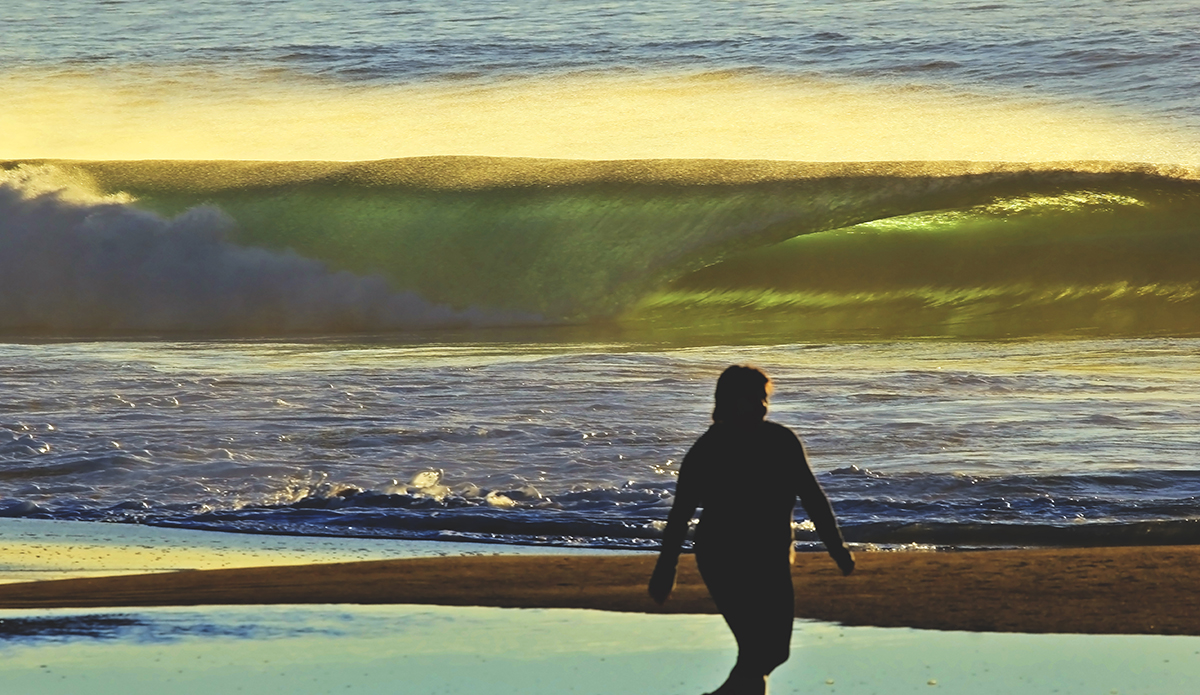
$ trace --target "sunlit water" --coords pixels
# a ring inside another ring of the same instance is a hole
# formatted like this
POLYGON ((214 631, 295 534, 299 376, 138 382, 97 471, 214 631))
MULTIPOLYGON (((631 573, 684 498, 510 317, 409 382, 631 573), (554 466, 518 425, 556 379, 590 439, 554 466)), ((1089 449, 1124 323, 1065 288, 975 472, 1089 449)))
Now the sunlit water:
MULTIPOLYGON (((635 547, 655 545, 681 455, 705 426, 715 375, 729 362, 757 362, 779 380, 773 416, 801 433, 851 539, 858 543, 974 546, 1052 543, 1191 542, 1200 475, 1196 470, 1196 340, 1197 301, 1195 168, 1200 162, 1200 12, 1195 2, 745 2, 479 3, 295 1, 8 2, 0 12, 0 158, 346 160, 458 155, 608 159, 663 157, 743 160, 676 165, 665 177, 617 162, 617 180, 556 178, 534 164, 485 187, 459 159, 344 170, 320 163, 243 169, 117 165, 111 169, 29 164, 0 176, 0 333, 15 343, 0 347, 0 508, 7 515, 161 523, 216 529, 635 547), (915 161, 855 179, 851 169, 796 174, 781 186, 744 160, 915 161), (935 164, 949 160, 1066 163, 1006 179, 1001 166, 963 165, 948 179, 935 164), (305 336, 291 342, 179 341, 181 337, 305 336), (420 330, 467 326, 508 330, 431 335, 420 330), (975 338, 979 343, 913 340, 930 336, 975 338), (134 336, 141 342, 85 342, 134 336)), ((768 484, 749 470, 728 480, 728 494, 753 495, 768 484)))
POLYGON ((1115 159, 1193 164, 1200 162, 1198 92, 1200 15, 1194 2, 910 2, 703 2, 519 3, 296 0, 286 3, 220 0, 190 3, 61 1, 51 4, 20 0, 5 4, 6 31, 0 41, 0 93, 6 105, 0 121, 6 135, 0 157, 310 159, 354 160, 449 154, 590 158, 693 157, 830 160, 907 159, 1041 160, 1115 159))

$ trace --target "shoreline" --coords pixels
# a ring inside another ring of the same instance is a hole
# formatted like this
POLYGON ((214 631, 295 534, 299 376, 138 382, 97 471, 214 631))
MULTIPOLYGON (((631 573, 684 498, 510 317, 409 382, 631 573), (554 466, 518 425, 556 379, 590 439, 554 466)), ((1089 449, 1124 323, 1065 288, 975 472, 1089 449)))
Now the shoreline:
MULTIPOLYGON (((796 617, 848 625, 985 632, 1200 635, 1200 603, 1193 582, 1200 570, 1200 546, 1145 546, 962 552, 859 552, 856 574, 844 579, 824 553, 800 553, 793 574, 796 590, 796 617)), ((22 609, 222 605, 314 604, 416 604, 526 608, 578 608, 635 613, 711 614, 715 611, 690 555, 681 556, 676 592, 662 608, 652 603, 644 588, 655 561, 654 553, 432 557, 182 571, 45 581, 0 585, 0 609, 22 609)))
POLYGON ((498 545, 451 540, 416 540, 323 536, 284 535, 173 528, 126 523, 10 518, 0 518, 0 584, 59 579, 168 572, 424 557, 441 557, 463 555, 586 553, 613 553, 607 550, 498 545))

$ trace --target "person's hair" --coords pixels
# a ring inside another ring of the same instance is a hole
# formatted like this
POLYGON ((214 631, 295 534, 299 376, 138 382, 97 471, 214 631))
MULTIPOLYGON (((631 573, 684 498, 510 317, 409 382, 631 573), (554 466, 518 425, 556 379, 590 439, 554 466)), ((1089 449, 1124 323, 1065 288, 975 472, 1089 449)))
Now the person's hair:
POLYGON ((770 378, 761 370, 752 366, 733 365, 725 369, 718 379, 715 395, 715 405, 712 415, 713 422, 725 422, 734 421, 741 422, 763 420, 767 411, 767 402, 772 389, 770 378))

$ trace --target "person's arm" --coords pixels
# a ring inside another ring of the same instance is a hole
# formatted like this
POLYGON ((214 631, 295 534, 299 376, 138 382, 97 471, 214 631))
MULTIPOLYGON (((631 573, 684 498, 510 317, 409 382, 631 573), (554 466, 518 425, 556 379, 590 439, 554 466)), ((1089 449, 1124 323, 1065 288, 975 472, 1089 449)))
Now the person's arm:
POLYGON ((806 453, 802 443, 797 437, 798 452, 800 460, 797 473, 798 495, 804 509, 816 528, 819 538, 844 575, 850 575, 855 567, 854 557, 843 538, 831 505, 828 499, 808 464, 806 453))
POLYGON ((675 498, 664 530, 661 550, 648 587, 650 595, 655 602, 661 605, 666 601, 674 588, 677 562, 692 518, 700 502, 689 470, 695 466, 696 452, 699 442, 688 453, 680 467, 680 473, 677 480, 675 498))

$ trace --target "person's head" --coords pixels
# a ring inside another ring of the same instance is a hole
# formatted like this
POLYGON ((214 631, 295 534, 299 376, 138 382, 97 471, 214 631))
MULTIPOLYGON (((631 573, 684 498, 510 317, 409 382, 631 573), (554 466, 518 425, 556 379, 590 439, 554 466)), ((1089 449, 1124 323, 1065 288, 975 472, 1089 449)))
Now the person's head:
POLYGON ((715 405, 712 418, 715 422, 749 422, 760 421, 766 416, 768 400, 772 389, 771 381, 765 373, 755 367, 735 365, 724 370, 717 382, 715 397, 715 405))

